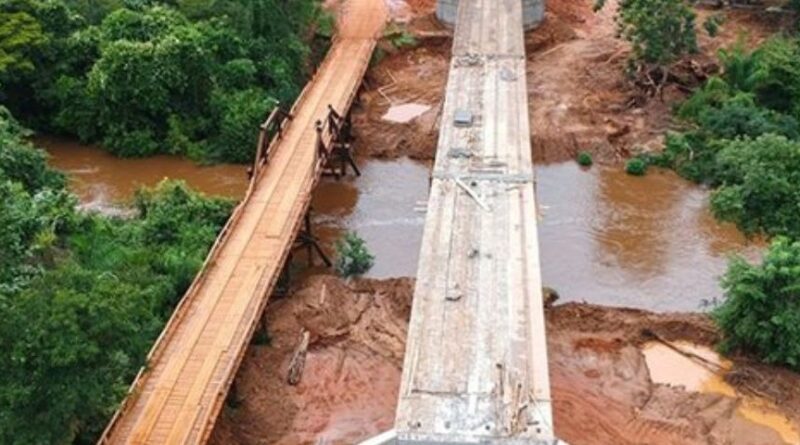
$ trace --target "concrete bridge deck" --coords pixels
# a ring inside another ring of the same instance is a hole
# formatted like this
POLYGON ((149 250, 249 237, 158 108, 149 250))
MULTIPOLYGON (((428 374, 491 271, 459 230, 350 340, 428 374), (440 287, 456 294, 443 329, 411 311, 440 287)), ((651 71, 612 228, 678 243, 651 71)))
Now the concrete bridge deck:
POLYGON ((426 220, 411 319, 396 424, 397 441, 402 444, 554 443, 538 246, 534 174, 531 152, 521 0, 459 0, 451 65, 426 220))
POLYGON ((292 110, 293 117, 281 138, 274 147, 270 161, 257 171, 246 197, 238 207, 209 256, 207 263, 179 305, 150 354, 147 368, 139 374, 128 397, 111 422, 100 440, 100 444, 169 444, 204 443, 208 438, 263 309, 282 269, 308 207, 313 188, 319 178, 322 167, 318 153, 316 122, 327 117, 329 104, 341 114, 349 108, 360 85, 385 20, 384 2, 372 0, 349 0, 341 22, 338 37, 323 64, 292 110))

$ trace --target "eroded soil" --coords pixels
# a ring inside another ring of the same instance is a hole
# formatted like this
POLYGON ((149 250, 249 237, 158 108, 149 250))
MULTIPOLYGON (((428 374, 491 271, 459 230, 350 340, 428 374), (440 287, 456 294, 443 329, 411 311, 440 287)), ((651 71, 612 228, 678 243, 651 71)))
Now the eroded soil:
MULTIPOLYGON (((268 310, 269 344, 252 346, 236 379, 236 401, 228 404, 218 422, 212 444, 277 444, 354 443, 392 427, 397 399, 413 284, 412 279, 343 281, 329 276, 314 276, 289 297, 272 301, 268 310), (305 328, 312 336, 301 381, 296 387, 286 383, 289 362, 305 328)), ((711 321, 702 314, 658 314, 642 311, 571 303, 547 309, 548 345, 556 434, 573 445, 676 444, 700 444, 772 445, 784 443, 776 430, 749 421, 736 414, 742 398, 712 393, 689 392, 680 387, 653 383, 641 348, 656 337, 666 342, 685 342, 710 347, 720 338, 711 321)), ((744 357, 735 358, 725 380, 743 394, 758 397, 781 407, 779 412, 800 428, 800 375, 780 369, 754 364, 744 357)))
MULTIPOLYGON (((555 162, 573 159, 579 151, 588 151, 600 162, 618 161, 642 150, 653 150, 661 147, 664 131, 672 125, 671 108, 687 96, 690 86, 694 86, 718 70, 716 56, 717 50, 740 42, 747 48, 753 48, 783 25, 781 18, 754 10, 698 10, 698 24, 714 13, 724 16, 724 24, 715 38, 699 32, 700 52, 678 63, 672 70, 683 84, 669 83, 659 97, 649 97, 633 86, 624 73, 630 46, 615 36, 616 28, 613 18, 618 0, 609 0, 605 8, 596 14, 592 10, 593 0, 561 0, 547 3, 546 19, 538 29, 526 35, 529 101, 534 157, 536 162, 555 162)), ((433 1, 401 2, 389 1, 393 19, 418 38, 418 45, 411 48, 396 49, 386 40, 381 46, 383 57, 368 74, 366 86, 361 95, 361 105, 354 112, 358 149, 364 155, 388 158, 407 156, 417 159, 433 159, 436 147, 440 112, 448 73, 451 41, 448 30, 438 24, 432 15, 433 1), (431 106, 430 110, 409 123, 397 124, 381 119, 392 105, 417 103, 431 106)))
POLYGON ((684 84, 670 83, 664 88, 662 97, 643 97, 641 91, 633 86, 624 73, 630 51, 627 43, 617 38, 614 17, 618 1, 610 0, 598 14, 592 11, 592 0, 563 0, 548 3, 546 19, 542 26, 527 36, 529 102, 535 162, 553 162, 573 159, 579 151, 588 151, 599 161, 617 161, 641 150, 653 150, 661 147, 664 131, 670 127, 672 107, 687 96, 689 89, 717 70, 716 53, 720 47, 729 47, 739 40, 747 48, 753 48, 780 27, 773 17, 753 11, 731 10, 698 10, 698 24, 713 13, 724 16, 724 24, 719 34, 712 39, 700 31, 700 51, 675 65, 671 70, 684 84))
POLYGON ((251 346, 235 380, 236 391, 220 417, 211 442, 215 444, 283 444, 288 445, 326 443, 349 444, 390 429, 393 424, 399 387, 413 284, 412 279, 394 279, 381 281, 363 280, 347 283, 331 276, 318 275, 310 278, 288 298, 272 300, 267 311, 269 344, 251 346), (295 387, 286 383, 290 362, 305 329, 310 333, 310 343, 301 380, 295 387))

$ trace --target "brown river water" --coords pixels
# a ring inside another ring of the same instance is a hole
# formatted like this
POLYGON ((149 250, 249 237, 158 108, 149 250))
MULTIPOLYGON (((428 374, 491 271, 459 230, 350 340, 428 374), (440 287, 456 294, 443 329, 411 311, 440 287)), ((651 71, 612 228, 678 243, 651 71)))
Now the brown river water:
MULTIPOLYGON (((691 311, 703 309, 706 302, 722 297, 717 278, 725 271, 728 256, 735 252, 757 260, 764 244, 748 241, 733 226, 717 223, 708 210, 708 192, 666 171, 653 171, 644 177, 630 177, 618 167, 594 167, 585 171, 572 162, 537 167, 542 272, 544 285, 557 289, 563 301, 585 301, 599 304, 636 307, 660 311, 672 310, 691 311)), ((356 231, 365 240, 377 261, 367 277, 415 276, 424 222, 424 208, 427 197, 429 166, 406 159, 387 161, 361 159, 362 176, 340 179, 324 178, 312 200, 314 227, 327 252, 333 256, 335 240, 346 230, 356 231)), ((199 166, 182 158, 163 156, 141 159, 118 159, 97 148, 51 139, 37 139, 37 143, 49 150, 52 165, 69 173, 72 187, 87 208, 103 210, 118 208, 140 185, 152 185, 166 177, 182 179, 205 194, 241 197, 246 189, 245 167, 238 165, 199 166)))

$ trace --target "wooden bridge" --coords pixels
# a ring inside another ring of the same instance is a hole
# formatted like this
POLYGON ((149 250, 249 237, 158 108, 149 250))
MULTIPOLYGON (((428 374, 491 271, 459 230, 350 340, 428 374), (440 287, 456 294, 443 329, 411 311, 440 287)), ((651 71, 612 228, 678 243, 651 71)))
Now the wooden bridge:
POLYGON ((100 439, 100 444, 177 444, 206 442, 261 315, 302 226, 313 190, 329 157, 335 154, 338 132, 359 88, 385 20, 383 0, 348 0, 340 19, 339 32, 328 55, 289 113, 273 115, 264 129, 248 192, 231 217, 211 251, 202 270, 183 298, 148 356, 148 365, 138 375, 128 396, 100 439))

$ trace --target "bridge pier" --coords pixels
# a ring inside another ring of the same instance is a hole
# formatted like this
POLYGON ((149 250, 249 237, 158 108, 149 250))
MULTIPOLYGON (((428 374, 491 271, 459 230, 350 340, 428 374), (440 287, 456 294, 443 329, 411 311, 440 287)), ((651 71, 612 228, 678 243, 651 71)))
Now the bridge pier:
POLYGON ((321 247, 318 239, 313 233, 313 226, 311 222, 311 209, 309 209, 304 218, 304 228, 299 232, 296 242, 295 248, 302 248, 306 249, 308 265, 310 267, 314 267, 314 254, 316 253, 322 260, 326 267, 331 267, 333 263, 324 252, 321 247))
MULTIPOLYGON (((545 0, 505 0, 508 1, 522 1, 523 26, 525 30, 531 30, 537 28, 544 19, 545 13, 545 0)), ((459 0, 437 0, 436 16, 443 24, 453 27, 457 21, 459 0)))
POLYGON ((323 174, 331 175, 338 179, 347 174, 348 166, 353 169, 357 177, 361 175, 353 155, 352 143, 355 139, 352 133, 352 124, 350 112, 343 116, 338 113, 333 107, 329 105, 327 118, 317 121, 316 128, 318 135, 318 145, 317 150, 320 161, 323 167, 323 174), (326 145, 325 140, 326 131, 329 136, 330 142, 326 145))

